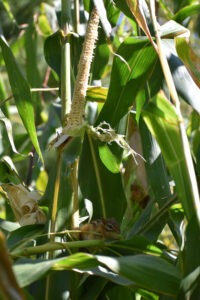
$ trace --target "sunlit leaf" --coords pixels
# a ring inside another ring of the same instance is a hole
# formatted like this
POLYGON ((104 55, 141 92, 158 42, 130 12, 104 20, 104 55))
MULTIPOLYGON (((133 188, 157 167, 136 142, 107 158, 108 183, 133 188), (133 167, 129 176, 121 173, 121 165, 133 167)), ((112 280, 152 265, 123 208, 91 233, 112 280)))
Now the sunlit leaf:
POLYGON ((117 161, 117 159, 110 150, 108 146, 106 145, 100 145, 99 148, 99 153, 101 160, 108 169, 109 170, 113 173, 119 173, 120 171, 120 165, 117 161))
POLYGON ((10 1, 4 0, 2 0, 2 3, 9 17, 14 24, 16 23, 16 21, 11 9, 9 2, 10 1))
POLYGON ((179 10, 174 16, 173 19, 177 22, 181 23, 187 18, 193 15, 198 14, 200 13, 200 4, 195 4, 191 5, 188 5, 179 10))
POLYGON ((101 22, 105 33, 107 37, 110 37, 110 33, 111 35, 112 28, 107 18, 106 10, 105 9, 103 0, 94 0, 94 3, 97 9, 98 13, 100 17, 101 22))
POLYGON ((188 36, 190 35, 190 31, 187 28, 172 20, 170 20, 159 27, 160 36, 165 38, 168 37, 168 38, 176 36, 183 35, 183 34, 188 36))
POLYGON ((40 191, 44 191, 43 192, 47 189, 46 188, 48 181, 48 176, 47 172, 43 170, 44 171, 41 171, 37 179, 36 184, 36 189, 40 191))
POLYGON ((53 23, 53 17, 54 15, 56 21, 56 17, 54 8, 49 5, 46 3, 42 2, 40 7, 41 11, 41 15, 40 13, 38 20, 38 25, 42 33, 46 36, 48 36, 52 34, 53 32, 52 33, 51 23, 49 21, 49 17, 53 23))
POLYGON ((112 126, 110 127, 115 127, 123 116, 126 114, 133 105, 137 94, 139 90, 150 76, 153 71, 157 58, 156 53, 149 41, 144 39, 131 38, 127 38, 121 45, 117 53, 125 59, 131 68, 131 72, 126 64, 119 58, 115 56, 114 60, 111 75, 111 79, 106 102, 96 122, 98 124, 103 121, 107 122, 112 126))
POLYGON ((0 219, 0 228, 1 228, 6 231, 10 232, 15 230, 19 228, 20 228, 20 226, 18 222, 14 222, 8 221, 4 219, 0 219))
POLYGON ((163 39, 162 42, 166 57, 167 57, 168 61, 172 74, 175 86, 178 93, 181 97, 199 113, 200 113, 200 103, 199 99, 200 95, 200 90, 193 80, 188 71, 178 56, 175 47, 175 43, 173 39, 163 39))
POLYGON ((137 22, 142 29, 150 40, 152 44, 156 51, 157 51, 157 46, 153 40, 148 27, 147 24, 145 16, 143 10, 144 1, 142 0, 126 0, 127 3, 131 11, 135 18, 136 18, 137 22))
POLYGON ((108 20, 110 21, 111 25, 112 25, 116 26, 120 15, 120 10, 109 0, 105 0, 107 1, 104 1, 106 9, 108 20))
POLYGON ((109 269, 132 281, 137 286, 159 293, 173 296, 177 296, 178 289, 180 282, 181 276, 179 271, 176 267, 162 259, 158 257, 146 255, 136 255, 134 256, 126 256, 117 258, 105 256, 97 256, 98 261, 106 265, 109 269))
POLYGON ((52 34, 52 30, 49 24, 47 17, 44 15, 40 15, 39 20, 39 27, 42 32, 45 36, 48 36, 52 34))
POLYGON ((192 188, 188 183, 190 174, 188 174, 182 143, 181 136, 178 123, 178 118, 173 107, 162 95, 163 94, 158 94, 149 104, 142 113, 144 120, 148 127, 150 131, 157 141, 160 147, 167 166, 175 182, 177 192, 182 202, 185 213, 189 220, 195 212, 195 208, 191 199, 193 199, 192 188))
POLYGON ((81 273, 85 273, 89 275, 99 276, 107 279, 112 282, 123 286, 127 286, 127 287, 132 285, 132 282, 129 280, 117 274, 104 266, 100 265, 102 266, 93 267, 92 269, 87 269, 81 270, 83 269, 76 269, 81 273))
POLYGON ((51 34, 57 30, 57 18, 56 11, 54 6, 49 4, 45 2, 40 2, 40 11, 41 13, 39 14, 38 25, 41 26, 40 28, 45 36, 51 35, 51 34), (41 16, 41 21, 40 19, 41 16))
POLYGON ((189 72, 196 84, 200 87, 200 58, 196 55, 192 49, 191 45, 189 43, 188 39, 187 39, 183 37, 177 37, 175 40, 176 49, 180 59, 181 59, 187 68, 189 72))
POLYGON ((103 102, 104 103, 106 101, 108 90, 107 88, 101 87, 89 86, 91 87, 88 87, 87 91, 86 98, 88 101, 103 102))
POLYGON ((66 270, 66 269, 70 270, 74 268, 88 268, 96 266, 98 263, 95 257, 91 255, 83 253, 78 253, 67 257, 50 260, 41 260, 37 259, 37 260, 23 258, 18 260, 13 267, 14 272, 20 287, 26 286, 42 277, 44 274, 54 266, 54 270, 66 270))

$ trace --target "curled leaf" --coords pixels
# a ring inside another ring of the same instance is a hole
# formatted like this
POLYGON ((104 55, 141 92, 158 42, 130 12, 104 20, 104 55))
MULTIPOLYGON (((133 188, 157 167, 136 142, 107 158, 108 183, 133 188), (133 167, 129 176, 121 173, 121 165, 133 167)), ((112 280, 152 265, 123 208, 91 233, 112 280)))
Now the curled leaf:
POLYGON ((44 166, 43 157, 40 148, 37 136, 34 117, 34 109, 30 89, 29 85, 16 61, 12 51, 4 37, 1 34, 0 39, 0 45, 7 70, 11 88, 19 114, 26 129, 39 156, 44 166))
POLYGON ((15 144, 13 138, 12 125, 9 119, 5 117, 5 116, 1 109, 0 110, 0 122, 1 120, 4 124, 7 132, 8 138, 10 142, 10 144, 14 153, 19 154, 23 156, 23 155, 18 152, 15 146, 15 144))
POLYGON ((152 45, 156 51, 157 53, 158 51, 157 46, 154 42, 151 35, 148 27, 147 24, 143 10, 143 5, 145 5, 147 4, 140 0, 126 0, 128 7, 129 5, 130 10, 134 16, 138 23, 141 28, 145 33, 150 40, 152 45))

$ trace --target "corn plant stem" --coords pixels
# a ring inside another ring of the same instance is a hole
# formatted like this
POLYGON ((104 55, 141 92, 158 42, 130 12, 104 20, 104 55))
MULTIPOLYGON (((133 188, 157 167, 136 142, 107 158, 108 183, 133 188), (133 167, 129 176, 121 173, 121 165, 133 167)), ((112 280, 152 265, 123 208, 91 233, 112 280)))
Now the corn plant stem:
MULTIPOLYGON (((33 92, 44 92, 55 91, 59 91, 59 88, 57 87, 53 88, 31 88, 30 91, 33 92)), ((12 94, 5 99, 0 102, 0 107, 4 105, 5 103, 13 98, 13 94, 12 94)))
POLYGON ((65 117, 66 115, 70 113, 71 107, 71 83, 70 64, 70 44, 69 37, 67 37, 67 39, 66 43, 62 46, 61 59, 61 92, 62 112, 62 120, 64 123, 65 117))
POLYGON ((96 159, 94 148, 92 141, 92 139, 90 135, 88 133, 88 137, 91 153, 94 166, 94 168, 96 176, 97 184, 99 192, 101 204, 102 210, 103 218, 106 218, 106 211, 105 207, 104 198, 102 187, 102 184, 100 175, 98 165, 96 159))
POLYGON ((181 135, 183 148, 188 175, 189 180, 188 184, 191 187, 193 207, 188 204, 187 210, 185 208, 186 217, 191 220, 192 214, 196 214, 197 219, 200 226, 200 205, 198 187, 195 173, 189 144, 184 126, 184 123, 180 108, 180 103, 176 89, 174 83, 172 76, 165 54, 162 46, 162 42, 160 36, 159 27, 158 29, 159 24, 157 22, 155 12, 155 4, 154 0, 150 0, 150 7, 152 18, 154 28, 156 36, 156 40, 158 48, 159 56, 164 75, 170 94, 176 109, 176 113, 179 120, 179 127, 181 135))
POLYGON ((73 202, 72 219, 72 229, 80 227, 79 226, 79 210, 78 193, 78 158, 71 166, 71 178, 73 190, 73 202))
MULTIPOLYGON (((55 233, 56 225, 56 220, 57 208, 59 191, 60 181, 60 175, 62 156, 62 150, 58 148, 58 155, 57 164, 56 177, 55 181, 54 192, 52 208, 51 220, 50 231, 51 233, 55 233)), ((51 275, 48 275, 46 279, 46 285, 45 296, 45 300, 48 300, 49 298, 50 286, 51 275)), ((49 259, 53 259, 54 255, 54 252, 50 250, 49 255, 49 259)), ((52 244, 55 240, 55 235, 50 235, 50 242, 52 242, 52 244)))
POLYGON ((16 249, 10 252, 10 255, 13 257, 29 256, 39 254, 39 253, 52 252, 57 250, 68 249, 73 249, 95 247, 103 247, 108 246, 105 241, 101 240, 86 240, 82 241, 76 241, 60 243, 56 242, 45 243, 45 244, 33 247, 24 248, 16 249))
POLYGON ((69 13, 71 9, 70 2, 70 0, 62 0, 61 19, 61 24, 64 36, 63 41, 61 53, 61 91, 62 113, 62 122, 64 122, 65 118, 66 115, 70 113, 71 107, 71 73, 70 68, 71 64, 70 57, 70 46, 69 25, 70 17, 69 13))
POLYGON ((79 34, 79 30, 80 18, 80 9, 79 0, 74 0, 74 18, 75 22, 74 25, 74 29, 77 34, 79 34))
MULTIPOLYGON (((91 248, 92 250, 96 247, 103 249, 107 249, 109 251, 113 252, 117 255, 121 256, 121 254, 120 253, 115 251, 114 249, 116 248, 127 249, 133 249, 133 247, 131 246, 119 244, 111 243, 110 245, 107 241, 101 240, 86 240, 82 241, 76 241, 61 243, 56 242, 52 243, 48 243, 38 246, 34 247, 22 248, 13 250, 10 254, 10 256, 14 258, 17 257, 26 257, 35 255, 47 252, 48 251, 53 251, 66 249, 67 250, 72 249, 87 248, 91 248)), ((152 250, 146 250, 145 253, 156 253, 152 250)), ((134 249, 138 250, 137 248, 134 249)))
MULTIPOLYGON (((61 163, 62 159, 62 150, 58 149, 58 153, 57 166, 56 175, 54 191, 53 200, 52 210, 51 221, 50 231, 51 233, 55 233, 56 225, 56 217, 57 211, 58 197, 59 193, 60 179, 61 163)), ((53 242, 55 238, 55 236, 53 235, 50 236, 50 241, 53 242)))
POLYGON ((49 299, 50 289, 50 283, 51 275, 48 275, 46 278, 46 285, 45 296, 45 300, 48 300, 49 299))
POLYGON ((42 92, 55 91, 59 91, 59 88, 57 87, 53 87, 55 88, 33 88, 29 89, 32 91, 30 92, 42 92))

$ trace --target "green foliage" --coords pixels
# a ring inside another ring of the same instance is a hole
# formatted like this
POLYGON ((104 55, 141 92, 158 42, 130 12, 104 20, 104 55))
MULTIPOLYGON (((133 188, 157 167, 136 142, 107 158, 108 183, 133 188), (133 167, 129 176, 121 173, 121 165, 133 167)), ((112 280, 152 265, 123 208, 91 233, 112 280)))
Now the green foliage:
POLYGON ((171 87, 167 84, 165 68, 157 50, 155 29, 149 4, 156 1, 134 0, 81 1, 81 7, 76 0, 62 0, 60 8, 52 1, 14 1, 3 0, 1 4, 0 72, 0 189, 0 299, 8 299, 12 288, 18 291, 20 299, 57 299, 103 299, 196 300, 200 297, 200 212, 199 195, 200 137, 199 100, 200 56, 196 36, 200 33, 197 24, 200 5, 193 0, 175 1, 160 0, 156 2, 158 19, 163 24, 159 28, 163 47, 172 75, 171 87), (95 4, 99 5, 100 18, 98 37, 92 59, 85 98, 86 104, 83 113, 83 125, 75 129, 77 136, 68 136, 65 130, 68 116, 63 121, 63 97, 60 89, 69 90, 63 75, 63 66, 69 66, 70 87, 73 92, 87 24, 86 15, 90 15, 95 4), (175 103, 171 89, 174 83, 182 107, 179 115, 179 102, 175 103), (24 220, 35 220, 22 226, 14 219, 21 213, 24 220), (85 233, 80 235, 80 228, 90 222, 85 233), (45 225, 36 217, 38 211, 42 214, 45 225), (64 56, 66 43, 71 55, 64 56), (123 147, 125 139, 131 148, 123 147), (133 157, 131 149, 140 154, 133 157), (186 135, 189 143, 187 148, 184 139, 186 135), (64 11, 64 7, 74 7, 69 11, 64 11), (104 130, 104 124, 113 130, 104 130), (187 163, 192 156, 191 165, 187 163))
POLYGON ((42 154, 38 142, 37 138, 35 125, 34 120, 34 113, 30 90, 29 86, 18 66, 10 48, 5 40, 1 36, 0 40, 0 44, 2 49, 3 58, 4 58, 8 73, 10 83, 14 98, 15 98, 16 104, 18 110, 25 127, 29 134, 34 146, 43 162, 42 154))
POLYGON ((150 75, 155 64, 156 59, 156 54, 150 43, 146 40, 142 40, 135 38, 127 38, 120 46, 118 50, 118 54, 125 59, 128 65, 123 62, 119 57, 114 58, 109 89, 108 93, 107 100, 96 122, 98 123, 104 120, 109 123, 114 127, 118 124, 121 118, 127 113, 133 102, 139 90, 143 85, 150 75))
POLYGON ((164 158, 174 180, 176 184, 176 189, 179 196, 182 201, 183 206, 185 211, 186 217, 190 220, 195 213, 195 207, 189 201, 191 193, 190 187, 188 183, 188 177, 191 174, 187 174, 187 169, 185 164, 184 155, 181 139, 181 134, 178 125, 179 120, 178 119, 172 105, 163 97, 158 95, 159 96, 154 97, 143 112, 143 117, 149 128, 151 132, 158 142, 162 151, 164 158), (176 140, 176 144, 172 143, 176 140))

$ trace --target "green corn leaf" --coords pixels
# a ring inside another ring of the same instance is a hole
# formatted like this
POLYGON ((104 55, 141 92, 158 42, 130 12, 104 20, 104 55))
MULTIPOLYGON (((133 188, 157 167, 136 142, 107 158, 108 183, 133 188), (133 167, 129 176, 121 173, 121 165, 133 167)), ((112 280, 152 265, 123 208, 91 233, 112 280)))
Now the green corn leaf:
POLYGON ((157 141, 160 147, 167 166, 175 182, 176 186, 177 193, 181 200, 186 215, 189 220, 192 217, 196 210, 192 201, 193 197, 192 191, 192 187, 188 183, 190 174, 188 174, 182 143, 180 130, 179 129, 178 118, 172 105, 159 93, 148 105, 142 113, 144 120, 150 131, 157 141))
POLYGON ((91 200, 93 204, 94 218, 109 217, 107 218, 114 217, 119 223, 122 218, 124 211, 126 201, 122 183, 122 180, 120 172, 115 174, 110 172, 104 165, 101 161, 99 155, 98 146, 98 142, 86 135, 83 143, 82 152, 80 157, 79 172, 79 182, 82 194, 83 194, 84 198, 91 200))
POLYGON ((98 124, 103 121, 108 122, 113 128, 117 125, 122 117, 127 113, 134 103, 137 94, 139 90, 150 76, 154 69, 157 58, 156 53, 149 41, 145 39, 127 38, 121 45, 117 53, 119 55, 129 64, 130 70, 126 63, 122 61, 119 57, 115 57, 114 60, 112 69, 111 78, 108 94, 106 102, 96 122, 98 124))
POLYGON ((48 37, 47 38, 45 41, 44 48, 44 53, 46 61, 51 68, 60 76, 61 72, 61 51, 62 35, 61 31, 58 31, 48 37))
POLYGON ((109 170, 113 173, 119 173, 120 171, 120 165, 117 160, 117 159, 111 151, 107 145, 104 144, 99 146, 99 153, 101 160, 107 168, 109 170))
POLYGON ((118 258, 103 256, 97 256, 98 261, 106 265, 110 269, 120 275, 133 282, 133 285, 152 291, 159 293, 173 296, 177 296, 178 288, 180 283, 181 277, 179 270, 173 265, 158 257, 147 255, 137 255, 133 256, 126 256, 118 258))
POLYGON ((70 270, 73 268, 82 268, 82 269, 94 267, 99 264, 98 263, 95 257, 91 255, 83 253, 76 253, 78 254, 71 255, 67 257, 54 259, 52 260, 28 259, 24 258, 20 259, 14 264, 13 269, 18 282, 21 288, 22 287, 26 286, 42 277, 49 270, 54 266, 54 270, 70 270))
POLYGON ((179 10, 174 16, 173 19, 177 22, 181 23, 187 18, 193 15, 198 14, 200 13, 200 4, 196 4, 192 5, 188 5, 179 10))
POLYGON ((1 35, 0 40, 0 45, 2 49, 2 52, 6 66, 11 87, 16 104, 19 113, 25 127, 39 156, 44 164, 42 155, 38 141, 37 136, 34 119, 34 111, 33 106, 30 89, 28 84, 21 71, 9 46, 3 37, 1 35))
POLYGON ((107 93, 108 89, 103 87, 89 86, 87 89, 86 99, 87 101, 102 102, 104 103, 105 102, 107 97, 107 93))
POLYGON ((194 52, 191 47, 191 46, 186 38, 182 37, 176 37, 175 40, 176 49, 180 59, 181 59, 187 68, 191 76, 199 88, 200 86, 200 59, 194 52))

